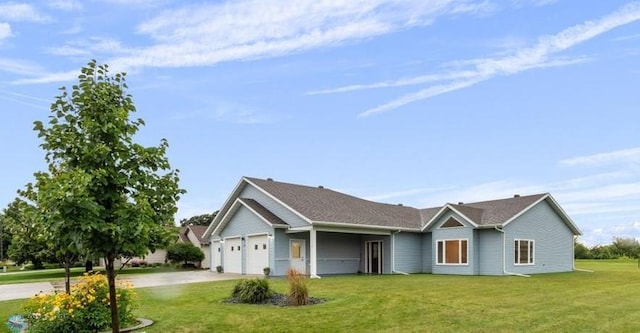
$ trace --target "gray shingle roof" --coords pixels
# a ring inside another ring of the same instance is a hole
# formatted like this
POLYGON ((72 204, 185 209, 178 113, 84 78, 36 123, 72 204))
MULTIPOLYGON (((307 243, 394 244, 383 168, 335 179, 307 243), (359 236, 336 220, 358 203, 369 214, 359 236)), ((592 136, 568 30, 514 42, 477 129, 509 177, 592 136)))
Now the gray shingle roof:
POLYGON ((421 228, 421 220, 419 210, 409 207, 374 202, 362 199, 326 188, 313 187, 247 177, 247 180, 261 188, 310 220, 318 222, 328 222, 416 229, 421 228))
MULTIPOLYGON (((324 222, 412 229, 419 230, 428 223, 446 206, 418 209, 411 207, 374 202, 322 187, 314 187, 248 177, 244 179, 265 191, 312 222, 324 222)), ((547 193, 463 204, 447 204, 471 220, 477 225, 484 226, 502 225, 537 201, 548 195, 547 193)), ((282 221, 274 224, 286 223, 274 214, 254 200, 244 198, 243 201, 266 218, 282 221)))
POLYGON ((256 201, 252 199, 243 198, 239 198, 239 200, 248 206, 270 223, 274 225, 289 225, 281 219, 266 208, 256 201))

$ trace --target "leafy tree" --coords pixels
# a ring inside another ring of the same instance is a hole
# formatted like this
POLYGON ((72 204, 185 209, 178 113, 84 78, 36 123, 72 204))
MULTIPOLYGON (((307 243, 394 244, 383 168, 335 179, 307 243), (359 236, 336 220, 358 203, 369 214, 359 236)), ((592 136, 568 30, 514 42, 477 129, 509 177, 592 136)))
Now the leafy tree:
POLYGON ((5 221, 4 213, 0 212, 0 262, 6 261, 8 249, 11 243, 12 236, 5 221))
POLYGON ((38 222, 37 210, 35 206, 21 199, 15 199, 4 211, 4 219, 5 227, 12 236, 11 243, 7 253, 8 257, 17 264, 32 263, 35 269, 40 269, 44 268, 43 261, 51 255, 46 240, 47 229, 44 225, 38 222))
POLYGON ((199 248, 190 243, 175 243, 170 246, 167 250, 167 259, 174 263, 178 263, 182 262, 185 266, 189 263, 198 263, 204 260, 205 256, 204 252, 199 248))
POLYGON ((640 254, 640 244, 637 239, 633 238, 614 237, 611 245, 611 249, 616 255, 621 256, 625 256, 629 258, 637 258, 640 254))
POLYGON ((185 218, 180 220, 180 227, 184 227, 188 225, 200 225, 209 226, 218 213, 218 211, 215 212, 211 214, 204 214, 193 216, 189 218, 185 218))
POLYGON ((574 248, 574 255, 575 259, 592 259, 593 257, 588 247, 581 243, 577 242, 576 241, 574 248))
POLYGON ((119 323, 115 281, 116 273, 114 262, 119 257, 141 256, 167 244, 172 235, 163 228, 173 224, 173 217, 176 211, 176 202, 184 191, 178 187, 178 170, 172 169, 165 155, 169 143, 163 138, 158 147, 145 147, 134 142, 133 138, 144 123, 142 119, 130 120, 130 114, 136 111, 131 95, 126 93, 125 73, 109 74, 107 65, 97 65, 94 60, 81 70, 77 85, 73 85, 70 94, 64 86, 52 106, 47 126, 40 121, 34 122, 34 129, 43 141, 41 146, 46 152, 45 158, 49 166, 49 176, 43 176, 47 182, 43 186, 60 186, 60 191, 48 198, 39 197, 45 209, 51 208, 52 220, 56 234, 79 226, 80 231, 72 236, 89 251, 104 258, 108 282, 112 327, 112 332, 119 332, 119 323), (52 198, 63 193, 63 186, 77 186, 68 202, 61 206, 54 207, 52 198))

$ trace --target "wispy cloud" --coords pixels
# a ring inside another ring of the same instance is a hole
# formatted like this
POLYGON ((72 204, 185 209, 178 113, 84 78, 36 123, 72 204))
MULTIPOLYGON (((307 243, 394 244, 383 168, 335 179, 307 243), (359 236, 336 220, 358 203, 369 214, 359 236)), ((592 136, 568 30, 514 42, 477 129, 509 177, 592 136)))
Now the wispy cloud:
POLYGON ((47 48, 47 53, 55 55, 65 56, 80 57, 86 58, 95 54, 104 54, 111 55, 124 53, 125 51, 120 41, 116 39, 99 37, 91 37, 86 40, 81 40, 71 41, 60 47, 47 48))
POLYGON ((68 11, 78 11, 83 9, 83 5, 80 1, 74 0, 50 0, 46 3, 49 7, 61 10, 68 11))
POLYGON ((0 22, 0 42, 4 39, 8 38, 12 36, 12 32, 10 24, 9 24, 5 22, 0 22))
POLYGON ((564 166, 597 166, 615 163, 631 163, 640 164, 640 148, 632 148, 630 149, 618 150, 616 151, 585 156, 576 157, 562 160, 559 163, 564 166))
POLYGON ((31 4, 23 3, 7 2, 9 3, 0 3, 0 19, 8 21, 20 22, 22 21, 35 22, 42 23, 50 21, 50 17, 40 12, 33 6, 31 4))
POLYGON ((204 102, 207 106, 195 111, 182 112, 174 114, 171 118, 173 120, 188 120, 192 119, 205 120, 212 120, 222 122, 242 124, 259 124, 270 123, 276 121, 276 118, 265 113, 248 106, 237 103, 226 101, 208 101, 204 98, 204 102))
MULTIPOLYGON (((249 0, 212 4, 200 4, 169 10, 139 25, 136 32, 152 39, 154 44, 143 47, 127 47, 127 52, 107 60, 112 68, 119 70, 144 67, 176 67, 209 66, 228 61, 239 61, 282 56, 318 48, 340 45, 395 32, 410 27, 428 25, 440 17, 454 15, 480 15, 491 11, 492 6, 490 1, 453 0, 397 1, 371 0, 342 1, 338 0, 323 1, 305 0, 293 3, 279 1, 249 0)), ((21 80, 16 83, 40 83, 69 77, 65 75, 53 74, 48 76, 21 80)), ((53 51, 60 53, 77 54, 78 50, 65 47, 53 51)))
MULTIPOLYGON (((614 12, 600 19, 593 21, 587 21, 581 24, 570 27, 554 35, 540 37, 534 46, 515 50, 511 55, 476 59, 468 62, 467 68, 461 68, 460 71, 470 76, 465 79, 440 83, 426 88, 420 91, 402 96, 385 104, 364 111, 359 116, 367 116, 396 109, 407 104, 426 99, 449 92, 469 87, 481 82, 500 75, 508 76, 532 69, 572 64, 577 62, 571 60, 551 58, 556 54, 600 35, 618 27, 640 20, 640 3, 635 2, 626 5, 614 12)), ((446 75, 455 76, 454 72, 446 75)))
POLYGON ((4 58, 0 57, 0 72, 7 72, 16 74, 32 76, 37 75, 43 75, 44 71, 41 66, 25 61, 8 58, 4 58))

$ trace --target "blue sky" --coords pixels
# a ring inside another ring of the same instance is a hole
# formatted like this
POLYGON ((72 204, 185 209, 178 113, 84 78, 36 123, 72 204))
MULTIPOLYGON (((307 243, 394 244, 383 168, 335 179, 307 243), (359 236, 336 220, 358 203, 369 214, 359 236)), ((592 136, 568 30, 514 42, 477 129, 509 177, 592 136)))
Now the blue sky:
POLYGON ((32 180, 33 171, 44 169, 44 154, 32 126, 33 120, 45 120, 59 87, 73 85, 81 67, 91 59, 128 73, 129 90, 146 125, 139 133, 138 142, 154 146, 164 137, 170 142, 169 158, 173 166, 181 170, 181 184, 188 192, 179 203, 178 219, 218 209, 243 175, 310 185, 321 185, 380 202, 401 203, 421 208, 462 201, 468 202, 550 191, 584 232, 581 241, 590 245, 610 243, 613 236, 640 237, 640 2, 606 0, 552 0, 280 1, 265 0, 185 3, 181 1, 114 0, 0 1, 0 109, 5 118, 0 124, 0 150, 3 156, 0 177, 0 205, 11 202, 17 189, 32 180))

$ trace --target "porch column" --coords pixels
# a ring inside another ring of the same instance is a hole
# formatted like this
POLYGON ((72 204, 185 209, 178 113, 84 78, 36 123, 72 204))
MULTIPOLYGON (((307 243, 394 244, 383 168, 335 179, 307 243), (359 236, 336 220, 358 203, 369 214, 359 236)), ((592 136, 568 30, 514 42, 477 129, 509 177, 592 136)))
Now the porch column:
POLYGON ((315 228, 312 227, 310 231, 310 277, 313 278, 319 278, 321 277, 317 275, 317 236, 315 228))

